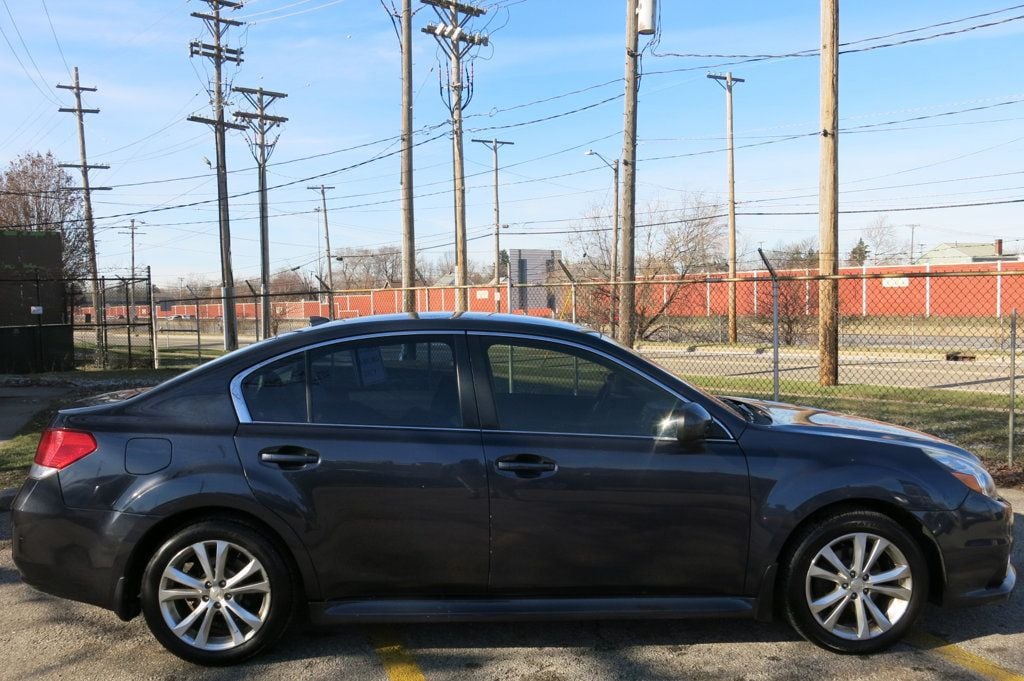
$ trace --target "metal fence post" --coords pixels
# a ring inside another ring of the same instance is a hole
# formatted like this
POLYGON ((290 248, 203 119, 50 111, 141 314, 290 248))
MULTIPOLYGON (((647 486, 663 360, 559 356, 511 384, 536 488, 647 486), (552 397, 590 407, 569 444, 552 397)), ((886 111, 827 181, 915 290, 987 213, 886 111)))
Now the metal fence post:
POLYGON ((1015 307, 1012 311, 1010 325, 1010 377, 1008 435, 1008 462, 1012 467, 1014 459, 1015 429, 1016 372, 1016 350, 1017 318, 1017 310, 1015 307))
POLYGON ((575 324, 577 323, 577 289, 576 284, 574 281, 571 286, 571 315, 572 323, 575 324))
POLYGON ((125 291, 126 312, 125 317, 126 317, 127 341, 128 363, 128 369, 133 368, 133 356, 132 335, 133 331, 131 317, 132 319, 132 314, 131 310, 128 306, 128 301, 130 294, 128 280, 122 280, 125 291))
POLYGON ((772 307, 773 341, 773 401, 780 401, 780 388, 779 381, 780 377, 779 356, 779 282, 776 272, 761 248, 758 248, 758 252, 768 271, 772 281, 772 307))
POLYGON ((102 338, 101 347, 97 349, 100 354, 102 368, 108 368, 108 361, 107 350, 109 346, 106 313, 106 284, 105 277, 100 277, 100 307, 101 313, 98 309, 97 318, 97 323, 101 323, 101 334, 97 334, 102 338))
POLYGON ((152 348, 152 369, 159 369, 158 343, 157 336, 157 310, 155 305, 154 290, 152 282, 151 269, 148 265, 146 271, 146 275, 148 290, 149 304, 151 344, 152 348))

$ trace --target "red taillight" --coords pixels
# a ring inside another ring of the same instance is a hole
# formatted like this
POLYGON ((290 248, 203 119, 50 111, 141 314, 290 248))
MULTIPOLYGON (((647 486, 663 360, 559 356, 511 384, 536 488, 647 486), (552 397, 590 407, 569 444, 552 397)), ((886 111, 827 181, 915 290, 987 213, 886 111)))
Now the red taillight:
POLYGON ((37 465, 58 469, 62 469, 96 450, 97 444, 93 436, 86 432, 57 428, 45 430, 39 443, 34 461, 37 465))

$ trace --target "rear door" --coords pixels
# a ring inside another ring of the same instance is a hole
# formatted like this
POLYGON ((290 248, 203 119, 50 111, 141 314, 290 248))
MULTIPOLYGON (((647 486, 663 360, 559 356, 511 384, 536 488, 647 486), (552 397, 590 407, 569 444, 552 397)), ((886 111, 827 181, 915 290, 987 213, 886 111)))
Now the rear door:
POLYGON ((682 398, 607 355, 577 345, 523 337, 471 334, 491 495, 492 539, 491 587, 494 592, 605 595, 653 593, 677 594, 741 594, 744 587, 750 510, 747 465, 742 451, 724 428, 718 427, 701 451, 683 451, 672 433, 662 431, 682 398))
POLYGON ((236 434, 236 446, 256 497, 290 523, 311 552, 325 599, 386 594, 475 594, 485 590, 488 570, 488 518, 486 482, 473 390, 469 373, 464 333, 392 334, 319 345, 284 357, 235 378, 233 392, 249 413, 236 434))

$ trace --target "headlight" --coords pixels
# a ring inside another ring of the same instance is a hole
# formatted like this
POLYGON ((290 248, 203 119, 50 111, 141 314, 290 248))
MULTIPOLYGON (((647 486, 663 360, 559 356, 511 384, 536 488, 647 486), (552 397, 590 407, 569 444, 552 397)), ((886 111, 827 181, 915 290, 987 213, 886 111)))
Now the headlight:
POLYGON ((927 447, 922 450, 933 459, 949 470, 951 474, 972 490, 993 498, 997 496, 995 484, 991 476, 985 468, 974 459, 943 450, 927 447))

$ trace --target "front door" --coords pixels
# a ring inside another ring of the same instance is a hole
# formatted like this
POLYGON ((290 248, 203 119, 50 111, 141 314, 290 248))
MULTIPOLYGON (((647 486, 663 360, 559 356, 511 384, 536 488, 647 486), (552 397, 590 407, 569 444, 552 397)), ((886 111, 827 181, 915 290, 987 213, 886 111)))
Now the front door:
POLYGON ((238 386, 252 421, 240 425, 235 440, 248 480, 257 497, 291 525, 309 548, 325 599, 382 595, 482 594, 486 587, 488 564, 488 519, 486 480, 472 386, 459 380, 468 374, 465 334, 395 335, 339 342, 288 355, 253 371, 238 386))
POLYGON ((742 593, 748 544, 749 502, 747 467, 744 454, 721 427, 699 452, 685 451, 664 428, 681 398, 609 356, 571 344, 509 336, 470 335, 479 394, 491 499, 492 545, 491 590, 496 592, 605 595, 652 593, 675 594, 738 594, 742 593))

